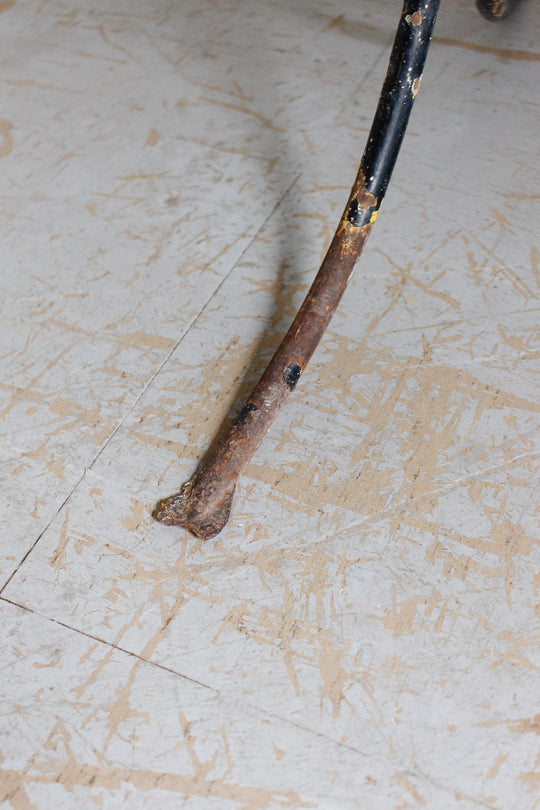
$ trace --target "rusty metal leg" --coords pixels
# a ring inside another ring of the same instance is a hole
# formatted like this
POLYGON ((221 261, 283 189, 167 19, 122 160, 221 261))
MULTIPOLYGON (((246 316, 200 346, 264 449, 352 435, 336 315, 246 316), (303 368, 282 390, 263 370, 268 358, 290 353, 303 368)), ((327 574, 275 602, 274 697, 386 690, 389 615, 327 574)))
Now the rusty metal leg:
POLYGON ((215 451, 180 492, 159 502, 153 515, 156 519, 168 525, 178 525, 207 540, 219 533, 228 520, 235 487, 242 471, 260 444, 290 393, 295 387, 338 305, 379 211, 405 132, 413 102, 418 91, 440 0, 405 0, 390 58, 388 70, 360 167, 345 209, 323 263, 292 325, 238 417, 215 451))
POLYGON ((482 16, 491 21, 496 21, 508 17, 514 10, 519 0, 476 0, 476 3, 478 10, 482 16))

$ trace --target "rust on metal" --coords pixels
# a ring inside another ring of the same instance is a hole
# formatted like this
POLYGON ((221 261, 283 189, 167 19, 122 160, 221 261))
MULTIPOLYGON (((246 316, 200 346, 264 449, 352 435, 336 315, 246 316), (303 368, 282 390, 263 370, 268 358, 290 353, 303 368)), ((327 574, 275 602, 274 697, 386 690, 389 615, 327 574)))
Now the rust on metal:
POLYGON ((206 540, 219 533, 227 522, 236 485, 243 469, 257 449, 291 392, 297 384, 336 310, 375 221, 401 145, 427 53, 440 0, 405 0, 401 14, 386 76, 368 140, 356 178, 330 247, 300 309, 286 335, 234 423, 214 451, 180 492, 162 500, 156 506, 153 517, 165 524, 180 526, 206 540))
POLYGON ((493 21, 501 20, 507 17, 515 10, 518 0, 477 0, 477 7, 480 13, 487 19, 493 21))
POLYGON ((295 387, 339 304, 355 265, 372 227, 370 223, 357 227, 351 219, 351 213, 377 207, 377 200, 365 187, 363 176, 360 171, 333 240, 319 271, 293 323, 239 415, 209 460, 178 493, 159 502, 153 516, 163 524, 180 526, 206 540, 219 533, 228 520, 236 484, 243 468, 256 450, 280 411, 288 395, 295 387))
POLYGON ((420 11, 416 11, 415 13, 411 15, 407 15, 405 19, 410 24, 414 26, 417 26, 421 24, 422 20, 422 15, 420 11))

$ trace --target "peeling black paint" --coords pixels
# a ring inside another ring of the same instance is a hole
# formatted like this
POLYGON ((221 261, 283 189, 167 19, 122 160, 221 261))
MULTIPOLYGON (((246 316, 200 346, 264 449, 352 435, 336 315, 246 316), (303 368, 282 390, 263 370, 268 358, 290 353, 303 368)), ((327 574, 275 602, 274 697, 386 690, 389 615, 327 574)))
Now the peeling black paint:
POLYGON ((348 210, 347 219, 353 226, 358 227, 360 223, 359 211, 359 207, 357 199, 353 199, 350 204, 348 210))
POLYGON ((296 361, 292 361, 289 365, 285 370, 283 374, 283 380, 291 390, 294 389, 301 375, 302 370, 300 366, 296 361))
POLYGON ((258 406, 254 402, 248 401, 243 407, 239 415, 239 419, 242 419, 248 416, 249 413, 258 410, 258 406))
POLYGON ((359 228, 369 224, 373 213, 377 210, 377 206, 362 207, 356 197, 349 204, 347 215, 347 221, 357 228, 359 228))

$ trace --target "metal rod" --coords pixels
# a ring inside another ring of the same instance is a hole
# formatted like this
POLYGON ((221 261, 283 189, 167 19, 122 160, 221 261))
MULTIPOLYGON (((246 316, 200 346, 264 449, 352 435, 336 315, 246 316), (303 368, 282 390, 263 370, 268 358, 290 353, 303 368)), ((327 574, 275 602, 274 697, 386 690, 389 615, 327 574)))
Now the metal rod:
POLYGON ((478 10, 482 16, 491 21, 495 21, 503 19, 509 16, 516 8, 518 0, 476 0, 476 3, 478 10))
POLYGON ((376 218, 390 179, 404 135, 414 100, 418 91, 440 0, 405 0, 397 30, 386 76, 365 151, 345 209, 323 263, 292 325, 236 420, 213 453, 178 493, 162 500, 156 506, 153 517, 165 524, 181 526, 205 540, 220 533, 228 520, 235 488, 242 471, 260 444, 307 365, 339 303, 376 218))

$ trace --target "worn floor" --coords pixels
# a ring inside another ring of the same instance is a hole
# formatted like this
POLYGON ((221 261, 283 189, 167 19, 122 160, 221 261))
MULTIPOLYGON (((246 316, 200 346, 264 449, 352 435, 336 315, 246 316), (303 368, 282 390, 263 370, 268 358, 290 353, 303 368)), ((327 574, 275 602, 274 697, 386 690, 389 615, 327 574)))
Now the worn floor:
POLYGON ((540 136, 540 3, 524 0, 514 18, 494 25, 479 18, 472 0, 444 0, 412 122, 382 212, 338 313, 296 391, 241 480, 227 530, 207 543, 151 520, 153 504, 189 478, 221 424, 236 412, 288 325, 316 270, 348 196, 379 93, 400 8, 399 0, 91 0, 5 0, 0 3, 1 172, 0 515, 0 806, 2 810, 132 808, 199 810, 477 808, 540 809, 540 136))

